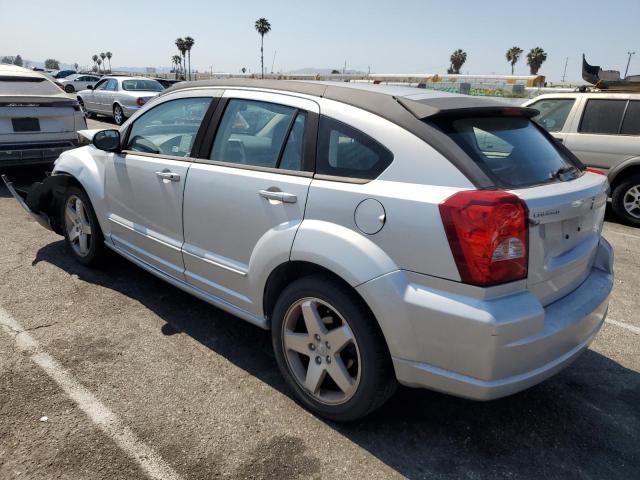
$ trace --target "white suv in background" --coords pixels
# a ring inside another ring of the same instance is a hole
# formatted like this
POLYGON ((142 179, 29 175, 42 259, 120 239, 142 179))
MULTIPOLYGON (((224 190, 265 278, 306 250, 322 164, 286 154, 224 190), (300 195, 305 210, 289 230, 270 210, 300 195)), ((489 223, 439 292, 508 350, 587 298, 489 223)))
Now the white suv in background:
POLYGON ((605 170, 611 186, 612 208, 619 218, 634 226, 640 226, 640 93, 574 92, 542 95, 524 105, 541 111, 534 119, 577 156, 585 165, 605 170))
POLYGON ((68 97, 53 81, 41 73, 15 66, 2 64, 0 68, 0 167, 53 163, 62 152, 77 146, 77 130, 86 129, 86 120, 77 101, 68 97))

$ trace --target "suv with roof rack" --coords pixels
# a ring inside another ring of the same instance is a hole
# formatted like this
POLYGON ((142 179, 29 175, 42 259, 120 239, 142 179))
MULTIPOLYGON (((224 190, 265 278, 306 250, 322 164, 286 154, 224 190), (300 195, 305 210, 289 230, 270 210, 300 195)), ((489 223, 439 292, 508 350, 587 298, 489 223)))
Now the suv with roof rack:
POLYGON ((557 93, 538 96, 524 105, 541 111, 533 119, 549 131, 555 138, 570 150, 586 165, 606 171, 611 187, 612 209, 620 219, 631 225, 640 226, 640 85, 638 93, 628 92, 596 91, 557 93))
POLYGON ((608 184, 605 176, 589 172, 570 152, 530 119, 537 111, 487 100, 402 87, 305 82, 227 80, 178 84, 152 100, 119 129, 83 132, 93 143, 60 156, 51 175, 21 198, 4 179, 19 201, 39 222, 64 236, 70 255, 85 266, 100 264, 108 248, 178 288, 271 332, 276 362, 297 400, 316 414, 337 421, 357 420, 385 402, 398 383, 480 400, 497 398, 525 389, 560 371, 586 349, 603 324, 613 282, 613 250, 601 235, 608 184))

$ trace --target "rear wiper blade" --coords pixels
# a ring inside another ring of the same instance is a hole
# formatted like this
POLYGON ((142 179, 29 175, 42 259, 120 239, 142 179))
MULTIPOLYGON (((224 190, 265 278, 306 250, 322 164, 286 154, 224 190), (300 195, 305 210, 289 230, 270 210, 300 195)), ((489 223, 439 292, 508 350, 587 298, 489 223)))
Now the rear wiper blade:
POLYGON ((578 168, 574 166, 566 166, 568 167, 563 167, 556 170, 550 173, 550 178, 556 178, 562 181, 566 181, 575 178, 574 175, 578 170, 578 168))

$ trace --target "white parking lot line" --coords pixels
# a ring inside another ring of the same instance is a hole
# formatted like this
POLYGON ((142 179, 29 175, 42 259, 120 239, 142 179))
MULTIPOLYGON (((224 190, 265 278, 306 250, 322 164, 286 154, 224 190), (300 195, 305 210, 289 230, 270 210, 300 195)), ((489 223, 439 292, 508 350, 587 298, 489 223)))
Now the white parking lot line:
POLYGON ((606 318, 605 322, 624 328, 633 332, 637 334, 640 334, 640 328, 630 324, 623 322, 621 322, 606 318))
POLYGON ((10 314, 0 307, 0 326, 4 331, 13 336, 17 347, 24 352, 56 383, 101 430, 117 444, 120 449, 133 459, 150 478, 161 480, 181 480, 182 477, 169 466, 154 450, 139 439, 135 435, 118 417, 91 392, 82 385, 52 357, 41 349, 39 344, 10 314))

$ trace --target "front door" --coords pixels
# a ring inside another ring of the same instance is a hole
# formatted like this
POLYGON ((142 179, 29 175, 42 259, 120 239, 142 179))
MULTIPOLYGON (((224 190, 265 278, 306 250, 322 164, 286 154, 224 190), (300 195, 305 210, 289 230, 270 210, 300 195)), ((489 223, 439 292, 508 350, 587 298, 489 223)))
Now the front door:
POLYGON ((185 243, 183 248, 186 280, 193 285, 256 316, 261 310, 261 305, 256 305, 253 294, 259 279, 280 263, 288 261, 295 234, 303 218, 307 195, 312 176, 309 165, 309 142, 313 122, 317 122, 318 105, 310 100, 261 92, 226 91, 221 107, 224 111, 207 160, 199 160, 190 168, 185 191, 184 210, 185 243))
POLYGON ((190 157, 194 141, 208 107, 212 100, 211 96, 178 99, 160 103, 142 115, 131 125, 125 147, 121 154, 113 154, 113 161, 107 162, 105 176, 105 193, 108 219, 111 230, 111 238, 116 247, 159 270, 178 279, 184 280, 182 255, 181 250, 183 242, 182 207, 185 181, 192 161, 190 157))

